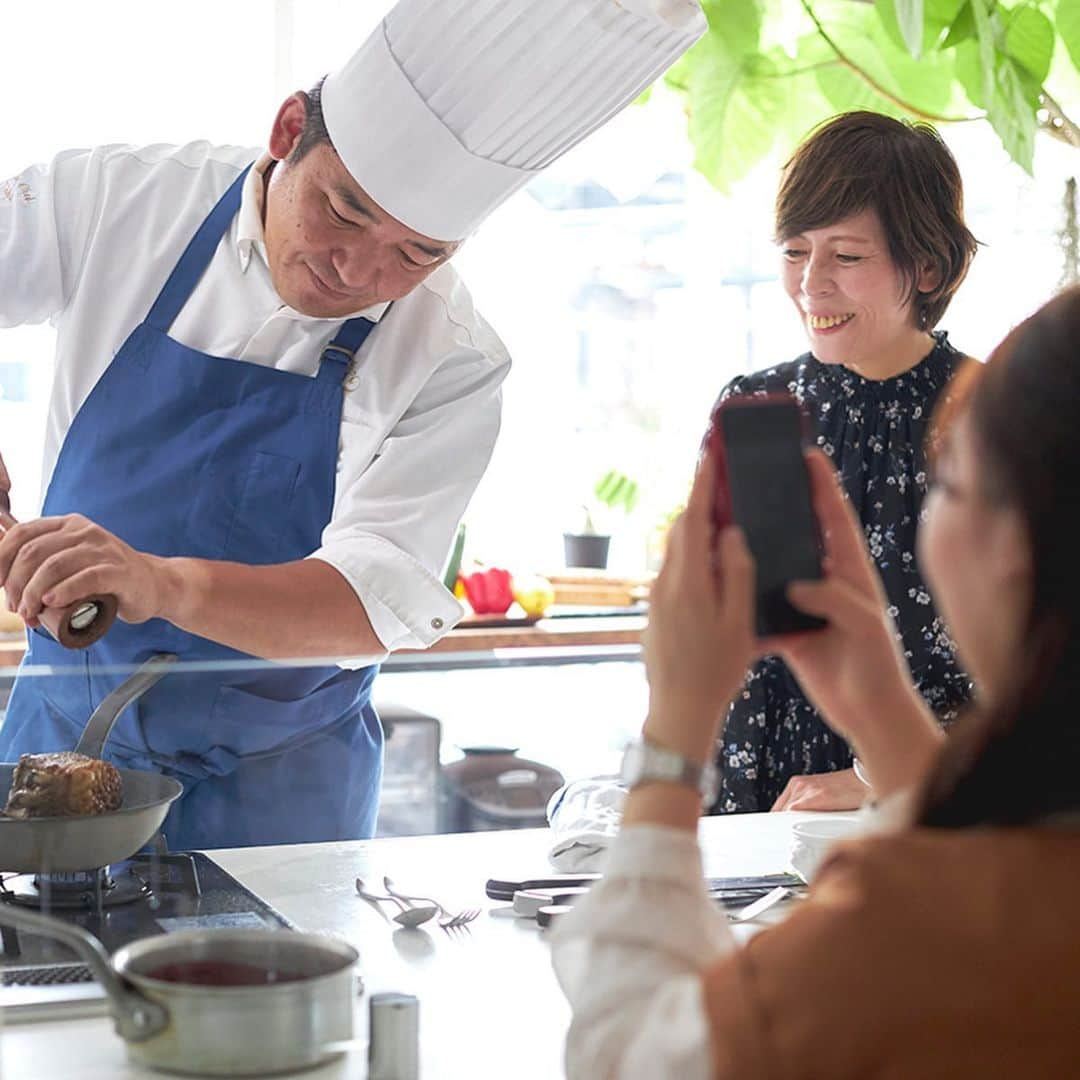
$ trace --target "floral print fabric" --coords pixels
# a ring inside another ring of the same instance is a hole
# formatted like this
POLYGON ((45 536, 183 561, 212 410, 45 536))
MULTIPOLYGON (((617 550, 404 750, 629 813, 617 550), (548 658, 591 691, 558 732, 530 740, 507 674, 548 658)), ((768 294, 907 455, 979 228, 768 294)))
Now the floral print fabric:
MULTIPOLYGON (((825 365, 809 354, 764 371, 737 377, 722 391, 720 398, 790 392, 802 403, 816 432, 816 444, 833 459, 845 489, 864 528, 867 543, 888 595, 890 612, 917 688, 945 724, 971 696, 970 680, 957 664, 953 643, 915 563, 915 535, 927 486, 925 443, 935 404, 964 359, 940 331, 930 352, 915 368, 886 380, 872 381, 841 365, 825 365)), ((778 657, 766 657, 750 670, 742 690, 729 709, 716 756, 722 782, 713 813, 768 811, 792 776, 846 769, 852 766, 853 754, 845 741, 832 733, 805 697, 784 663, 778 657)))

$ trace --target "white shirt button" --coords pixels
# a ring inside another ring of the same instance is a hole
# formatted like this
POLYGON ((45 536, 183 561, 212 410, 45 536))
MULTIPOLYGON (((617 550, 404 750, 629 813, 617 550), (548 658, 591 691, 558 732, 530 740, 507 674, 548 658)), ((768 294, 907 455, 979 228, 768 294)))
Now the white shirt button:
POLYGON ((438 630, 442 629, 444 625, 443 619, 437 617, 432 619, 430 624, 433 629, 438 630))

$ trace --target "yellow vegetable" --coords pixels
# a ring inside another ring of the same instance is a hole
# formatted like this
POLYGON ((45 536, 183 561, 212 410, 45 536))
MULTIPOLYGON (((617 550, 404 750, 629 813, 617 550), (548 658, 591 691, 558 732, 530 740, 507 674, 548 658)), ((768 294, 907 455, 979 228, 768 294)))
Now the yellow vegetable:
POLYGON ((514 599, 522 608, 528 616, 542 616, 553 603, 555 598, 554 588, 549 580, 537 575, 523 575, 513 577, 512 590, 514 599))

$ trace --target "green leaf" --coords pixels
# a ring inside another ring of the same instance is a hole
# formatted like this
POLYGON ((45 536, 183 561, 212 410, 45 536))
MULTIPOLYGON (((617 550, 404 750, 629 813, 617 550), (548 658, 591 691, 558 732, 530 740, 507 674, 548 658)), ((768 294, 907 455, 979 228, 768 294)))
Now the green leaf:
POLYGON ((1033 167, 1037 93, 1033 102, 1031 95, 1032 78, 1018 62, 998 45, 1006 39, 999 9, 991 10, 987 0, 971 0, 976 26, 980 88, 990 122, 1010 156, 1030 174, 1033 167))
POLYGON ((709 25, 707 36, 722 51, 733 57, 743 57, 756 54, 760 46, 762 22, 762 8, 758 0, 704 0, 702 6, 709 25))
POLYGON ((971 103, 980 109, 985 109, 986 105, 978 40, 970 39, 961 43, 956 49, 956 77, 963 87, 971 103))
POLYGON ((992 97, 987 111, 990 121, 1010 156, 1031 175, 1033 171, 1034 143, 1037 126, 1036 103, 1031 102, 1029 88, 1015 62, 1011 58, 1003 57, 997 69, 996 82, 997 91, 992 97))
POLYGON ((1047 77, 1054 51, 1055 39, 1054 27, 1049 18, 1035 7, 1026 5, 1013 10, 1007 17, 1005 32, 1005 48, 1009 55, 1020 64, 1041 84, 1047 77))
MULTIPOLYGON (((956 18, 966 0, 923 0, 923 9, 920 53, 925 54, 937 49, 947 29, 956 18)), ((898 15, 897 0, 874 0, 875 11, 880 22, 895 45, 906 52, 911 52, 898 15)))
POLYGON ((995 27, 987 0, 971 0, 973 15, 976 27, 976 39, 981 82, 981 96, 988 111, 992 109, 996 95, 995 78, 995 65, 997 50, 995 40, 995 27))
MULTIPOLYGON (((713 44, 695 59, 689 87, 689 133, 695 152, 695 165, 718 190, 727 193, 734 182, 746 175, 773 145, 778 116, 782 113, 786 98, 785 89, 771 64, 760 55, 753 66, 748 59, 734 59, 721 44, 713 44)), ((711 32, 703 42, 711 43, 711 32)))
POLYGON ((921 55, 923 47, 924 15, 924 9, 923 0, 892 0, 893 5, 905 45, 913 57, 917 58, 921 55))
POLYGON ((1065 46, 1074 68, 1080 69, 1080 0, 1059 0, 1057 7, 1055 20, 1057 32, 1065 46))
POLYGON ((965 2, 954 20, 948 28, 948 32, 941 45, 942 49, 954 48, 961 43, 975 37, 976 29, 973 11, 970 2, 965 2))
POLYGON ((860 70, 856 72, 844 66, 823 69, 818 74, 819 86, 834 108, 840 111, 856 108, 871 109, 895 116, 909 115, 913 112, 942 114, 952 100, 955 81, 955 68, 953 55, 930 51, 917 61, 888 29, 882 19, 883 7, 873 8, 842 1, 819 6, 819 14, 827 23, 829 34, 844 53, 860 70))

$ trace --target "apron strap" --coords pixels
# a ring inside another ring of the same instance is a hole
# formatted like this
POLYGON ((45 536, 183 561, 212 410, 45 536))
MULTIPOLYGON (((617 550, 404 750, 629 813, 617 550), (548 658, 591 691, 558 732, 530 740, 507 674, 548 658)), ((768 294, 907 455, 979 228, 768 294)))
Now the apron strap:
POLYGON ((317 378, 332 380, 337 383, 342 383, 349 372, 355 356, 377 324, 363 317, 358 317, 347 320, 342 324, 333 340, 323 348, 317 378))
POLYGON ((171 273, 144 321, 159 331, 166 333, 190 296, 212 258, 221 238, 227 231, 240 206, 243 184, 251 167, 249 164, 236 178, 198 229, 171 273))

